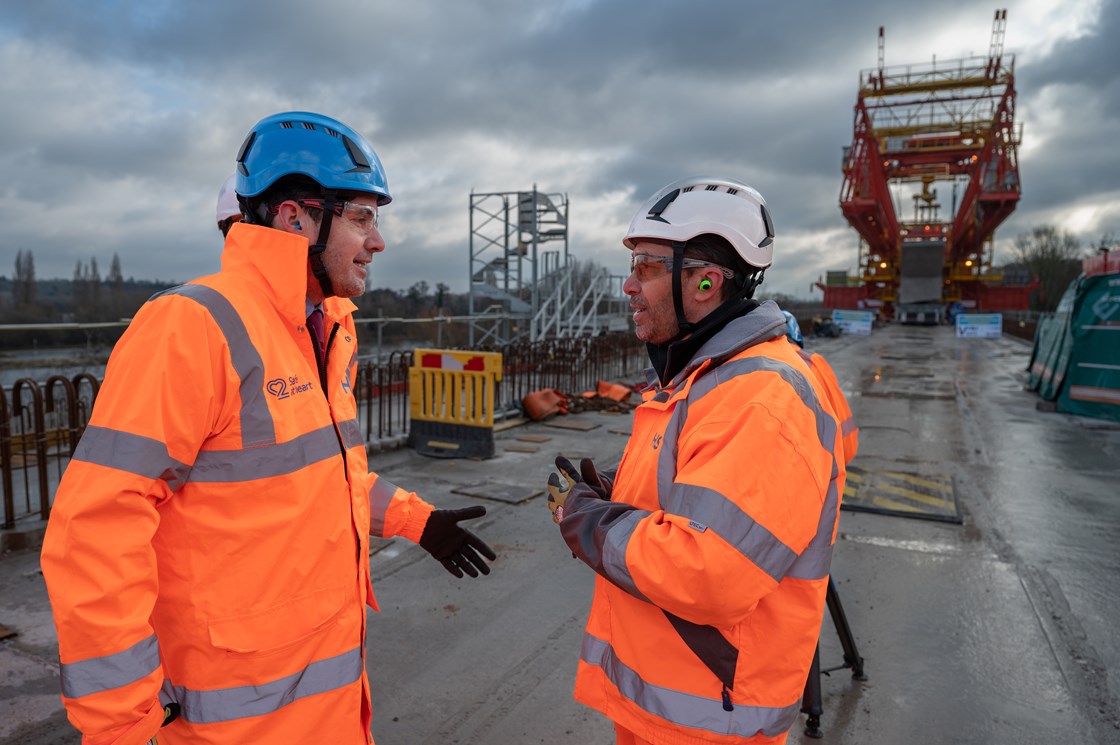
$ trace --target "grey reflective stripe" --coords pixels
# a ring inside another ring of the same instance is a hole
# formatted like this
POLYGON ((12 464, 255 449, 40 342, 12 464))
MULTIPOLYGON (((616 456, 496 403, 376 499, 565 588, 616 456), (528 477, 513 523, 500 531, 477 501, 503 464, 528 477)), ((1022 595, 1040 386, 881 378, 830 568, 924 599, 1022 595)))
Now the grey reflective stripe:
POLYGON ((771 738, 787 732, 796 719, 800 709, 800 701, 784 707, 751 706, 739 703, 733 704, 733 711, 725 711, 713 680, 714 698, 686 693, 648 683, 634 670, 621 661, 609 644, 589 634, 585 634, 581 650, 581 659, 586 663, 600 668, 622 696, 629 700, 643 710, 679 726, 699 729, 723 737, 730 736, 749 738, 760 732, 771 738))
POLYGON ((239 450, 200 450, 189 479, 196 483, 234 483, 245 482, 293 473, 309 465, 340 456, 337 436, 332 425, 328 425, 304 434, 288 442, 239 450))
POLYGON ((842 436, 850 435, 858 429, 853 418, 848 416, 841 424, 841 432, 842 436))
POLYGON ((364 439, 357 419, 338 422, 338 427, 342 440, 344 448, 348 450, 353 447, 364 446, 364 439))
MULTIPOLYGON (((805 548, 801 554, 786 571, 785 576, 796 579, 812 580, 826 578, 829 573, 833 551, 833 547, 830 542, 829 545, 811 545, 805 548)), ((831 540, 831 531, 827 537, 831 540)))
POLYGON ((191 472, 191 467, 171 457, 165 444, 154 439, 122 431, 92 425, 87 426, 76 448, 72 459, 123 471, 147 478, 165 480, 172 491, 176 491, 183 486, 191 472))
POLYGON ((683 483, 673 483, 664 502, 666 511, 697 521, 716 533, 778 583, 797 557, 796 552, 784 544, 764 526, 758 523, 734 502, 715 490, 683 483))
POLYGON ((609 530, 602 547, 602 565, 605 575, 619 588, 640 599, 649 601, 638 589, 626 562, 626 550, 632 535, 639 522, 651 514, 647 511, 635 509, 616 522, 609 530))
POLYGON ((240 414, 243 448, 274 444, 276 440, 274 423, 265 398, 264 383, 264 366, 261 356, 251 341, 244 323, 231 303, 216 290, 199 284, 187 284, 167 290, 159 295, 181 295, 197 302, 208 310, 226 339, 233 367, 240 379, 241 410, 240 414))
POLYGON ((356 682, 361 677, 362 665, 361 647, 337 656, 311 663, 297 673, 259 685, 205 690, 194 690, 165 681, 159 697, 162 703, 176 702, 181 706, 181 718, 194 724, 209 724, 270 714, 299 699, 335 690, 356 682))
POLYGON ((117 688, 134 683, 149 675, 161 665, 156 636, 153 635, 118 653, 60 665, 61 692, 67 698, 77 698, 117 688))
POLYGON ((658 461, 658 487, 661 506, 667 511, 694 519, 715 530, 778 581, 785 575, 800 579, 819 579, 828 576, 831 559, 831 539, 837 516, 838 498, 837 479, 839 474, 836 450, 837 420, 821 408, 812 385, 800 372, 783 362, 766 357, 748 357, 731 360, 693 382, 686 400, 677 403, 667 426, 658 461), (729 500, 713 490, 704 490, 707 494, 695 494, 698 487, 675 483, 678 442, 687 418, 689 406, 732 378, 760 371, 775 372, 791 386, 814 416, 819 443, 832 456, 832 469, 815 536, 799 557, 729 500), (693 512, 704 510, 708 518, 693 512), (765 533, 753 533, 760 528, 765 533))
POLYGON ((398 487, 381 476, 376 476, 369 490, 370 508, 370 534, 379 537, 384 537, 385 519, 389 506, 398 487))

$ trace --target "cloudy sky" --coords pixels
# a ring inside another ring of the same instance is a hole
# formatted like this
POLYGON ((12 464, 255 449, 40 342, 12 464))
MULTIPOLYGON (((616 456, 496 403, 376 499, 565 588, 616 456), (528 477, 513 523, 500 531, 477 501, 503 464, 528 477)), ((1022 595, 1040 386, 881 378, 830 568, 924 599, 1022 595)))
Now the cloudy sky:
MULTIPOLYGON (((33 250, 38 278, 71 277, 76 263, 95 257, 104 275, 115 252, 127 277, 181 281, 216 270, 221 242, 213 221, 216 194, 245 135, 258 119, 281 110, 311 110, 337 117, 366 135, 384 162, 395 201, 382 215, 388 250, 374 261, 373 286, 404 289, 421 279, 467 291, 470 193, 531 190, 566 193, 570 201, 571 253, 623 274, 627 256, 619 241, 635 209, 655 189, 682 176, 709 173, 746 180, 767 197, 777 227, 776 258, 763 289, 809 298, 809 285, 827 269, 855 268, 857 240, 838 210, 841 148, 849 143, 860 70, 877 65, 877 28, 884 25, 887 66, 988 54, 994 7, 967 0, 760 3, 747 0, 410 0, 222 1, 200 0, 39 0, 6 4, 0 22, 0 274, 12 275, 17 250, 33 250)), ((1050 222, 1094 245, 1107 232, 1120 239, 1120 0, 1001 0, 1008 10, 1004 52, 1016 55, 1017 119, 1024 124, 1020 161, 1023 195, 1018 209, 997 233, 997 262, 1006 258, 1014 236, 1050 222)))

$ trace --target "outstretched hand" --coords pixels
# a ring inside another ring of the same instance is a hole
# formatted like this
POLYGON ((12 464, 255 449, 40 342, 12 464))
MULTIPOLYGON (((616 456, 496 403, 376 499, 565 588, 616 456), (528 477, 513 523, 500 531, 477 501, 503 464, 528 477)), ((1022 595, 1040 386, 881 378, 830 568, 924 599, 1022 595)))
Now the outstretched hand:
POLYGON ((458 525, 460 521, 480 518, 486 514, 486 509, 482 505, 454 510, 438 509, 432 512, 420 538, 419 545, 440 561, 448 572, 461 579, 465 574, 473 578, 478 576, 480 572, 487 576, 491 570, 483 557, 491 561, 496 560, 496 554, 488 545, 471 532, 458 525))

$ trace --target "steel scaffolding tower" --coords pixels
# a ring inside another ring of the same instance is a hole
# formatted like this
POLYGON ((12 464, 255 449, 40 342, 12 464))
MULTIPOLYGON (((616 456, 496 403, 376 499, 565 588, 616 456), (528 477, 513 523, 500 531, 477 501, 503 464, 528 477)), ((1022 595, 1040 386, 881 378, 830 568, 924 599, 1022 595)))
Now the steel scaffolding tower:
POLYGON ((607 269, 590 264, 582 265, 569 254, 568 199, 566 194, 540 192, 534 184, 532 191, 470 194, 470 245, 469 342, 472 347, 498 347, 516 341, 536 341, 550 337, 569 337, 628 330, 629 307, 621 287, 626 278, 610 275, 607 269))

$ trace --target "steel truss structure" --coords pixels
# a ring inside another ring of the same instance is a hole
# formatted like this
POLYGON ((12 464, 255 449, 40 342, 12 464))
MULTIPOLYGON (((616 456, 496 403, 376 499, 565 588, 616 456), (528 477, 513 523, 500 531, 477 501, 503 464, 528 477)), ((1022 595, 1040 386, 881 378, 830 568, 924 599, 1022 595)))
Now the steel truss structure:
POLYGON ((861 296, 873 305, 882 305, 888 316, 899 295, 904 249, 912 244, 939 245, 943 253, 940 302, 965 301, 978 306, 1000 307, 987 284, 1001 279, 991 273, 992 240, 996 227, 1012 213, 1021 197, 1017 153, 1022 129, 1014 121, 1015 100, 1014 57, 1002 54, 1006 10, 996 10, 989 56, 886 68, 883 59, 883 28, 879 29, 879 67, 861 71, 851 145, 845 149, 840 204, 843 215, 861 237, 860 266, 861 296), (951 187, 952 203, 949 217, 941 218, 938 184, 951 187), (908 196, 914 203, 913 219, 902 217, 902 199, 908 196))

